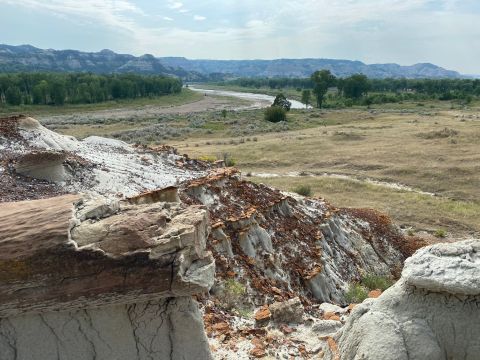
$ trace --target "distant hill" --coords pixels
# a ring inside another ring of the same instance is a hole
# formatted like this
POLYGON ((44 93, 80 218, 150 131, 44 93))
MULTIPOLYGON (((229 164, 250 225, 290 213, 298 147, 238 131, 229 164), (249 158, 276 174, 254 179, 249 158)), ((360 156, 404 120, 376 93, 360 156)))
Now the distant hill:
POLYGON ((372 78, 384 78, 388 77, 399 78, 463 78, 458 72, 445 69, 429 63, 416 64, 411 66, 401 66, 397 64, 365 64, 359 61, 324 59, 288 59, 266 60, 192 60, 181 57, 165 57, 157 58, 148 54, 138 57, 127 54, 119 54, 109 50, 104 50, 95 53, 72 50, 63 50, 41 49, 28 45, 15 46, 5 45, 0 45, 0 72, 27 71, 89 72, 98 73, 128 73, 174 75, 189 81, 220 80, 233 77, 307 77, 316 70, 323 69, 328 69, 338 77, 348 76, 357 73, 362 73, 372 78))
POLYGON ((308 77, 315 71, 321 69, 328 69, 338 77, 343 77, 358 73, 362 73, 371 78, 385 78, 389 77, 396 78, 462 78, 463 76, 455 71, 447 70, 441 67, 428 63, 422 63, 409 66, 403 66, 396 64, 374 64, 368 65, 362 62, 358 61, 327 59, 288 59, 266 60, 190 60, 185 58, 175 57, 164 57, 160 59, 163 64, 173 68, 180 67, 188 71, 194 71, 201 74, 220 73, 241 77, 308 77))
POLYGON ((109 50, 104 50, 94 53, 71 50, 64 50, 40 49, 29 45, 13 46, 0 44, 0 72, 33 71, 78 72, 107 73, 126 73, 149 74, 166 75, 175 76, 190 80, 202 80, 204 76, 197 74, 188 72, 182 69, 172 69, 162 64, 163 63, 152 55, 147 54, 139 57, 127 54, 119 54, 109 50))

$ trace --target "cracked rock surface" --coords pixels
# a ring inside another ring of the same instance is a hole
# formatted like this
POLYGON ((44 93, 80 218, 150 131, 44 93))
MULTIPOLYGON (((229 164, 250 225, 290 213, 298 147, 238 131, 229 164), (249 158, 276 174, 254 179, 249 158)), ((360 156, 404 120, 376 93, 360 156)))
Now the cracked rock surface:
POLYGON ((178 297, 131 304, 122 304, 103 307, 65 312, 53 312, 42 314, 29 314, 0 320, 0 352, 2 360, 59 359, 91 360, 96 359, 111 360, 160 359, 210 359, 208 344, 203 329, 203 322, 197 304, 189 297, 178 297))
POLYGON ((353 210, 336 208, 324 200, 299 197, 289 193, 284 193, 262 184, 255 184, 241 179, 240 174, 228 169, 221 173, 182 183, 180 196, 183 202, 191 204, 201 204, 209 210, 213 228, 206 245, 214 255, 218 272, 215 280, 234 279, 247 286, 249 298, 257 306, 275 301, 281 301, 300 296, 305 306, 314 301, 333 302, 346 305, 345 294, 350 283, 360 279, 362 272, 391 276, 402 267, 403 262, 411 253, 410 244, 386 216, 373 210, 365 209, 353 210))
POLYGON ((339 346, 332 346, 325 359, 374 359, 397 360, 422 359, 426 360, 449 359, 479 359, 480 349, 480 240, 468 240, 451 244, 438 244, 421 249, 405 262, 405 266, 400 280, 377 299, 368 299, 354 309, 344 328, 335 336, 339 346))

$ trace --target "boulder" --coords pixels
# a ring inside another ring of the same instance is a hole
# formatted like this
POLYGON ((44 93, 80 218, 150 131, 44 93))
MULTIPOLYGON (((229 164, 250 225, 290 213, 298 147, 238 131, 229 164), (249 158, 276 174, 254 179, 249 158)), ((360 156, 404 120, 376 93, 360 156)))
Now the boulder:
MULTIPOLYGON (((438 244, 421 249, 406 261, 400 280, 376 299, 368 299, 354 309, 344 328, 336 334, 340 359, 383 359, 387 360, 430 359, 478 359, 480 352, 480 240, 468 240, 462 242, 447 244, 438 244)), ((333 359, 337 354, 327 350, 326 359, 333 359)))
POLYGON ((37 179, 45 180, 53 182, 61 182, 67 180, 69 176, 67 174, 62 163, 66 160, 66 153, 55 151, 33 151, 31 152, 20 156, 16 159, 15 170, 18 174, 31 177, 37 179))
POLYGON ((300 323, 303 321, 304 309, 303 305, 298 297, 282 302, 276 302, 270 305, 269 308, 272 315, 273 320, 278 323, 300 323))

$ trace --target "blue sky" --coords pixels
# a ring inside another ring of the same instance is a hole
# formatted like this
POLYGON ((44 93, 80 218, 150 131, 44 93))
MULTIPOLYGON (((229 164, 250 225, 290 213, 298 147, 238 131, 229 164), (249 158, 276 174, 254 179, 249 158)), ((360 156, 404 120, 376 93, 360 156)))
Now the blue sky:
POLYGON ((156 56, 184 56, 190 58, 231 59, 258 59, 319 57, 359 60, 369 63, 384 63, 393 62, 407 65, 420 62, 429 62, 465 73, 480 75, 480 0, 290 0, 202 0, 29 0, 0 0, 0 42, 13 45, 28 44, 43 48, 97 51, 106 48, 119 52, 138 55, 150 53, 156 56))

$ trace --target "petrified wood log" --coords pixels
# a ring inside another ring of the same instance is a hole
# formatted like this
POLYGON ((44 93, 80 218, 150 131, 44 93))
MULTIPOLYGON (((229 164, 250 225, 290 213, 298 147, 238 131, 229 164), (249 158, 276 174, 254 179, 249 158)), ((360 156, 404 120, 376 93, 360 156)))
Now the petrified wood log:
POLYGON ((73 194, 49 199, 1 204, 0 209, 0 317, 15 316, 23 313, 60 311, 99 307, 108 305, 133 303, 168 297, 184 296, 207 291, 214 281, 214 263, 210 254, 205 251, 205 240, 208 234, 208 213, 202 206, 187 206, 175 203, 156 203, 145 205, 135 205, 110 201, 100 198, 84 200, 73 194))

